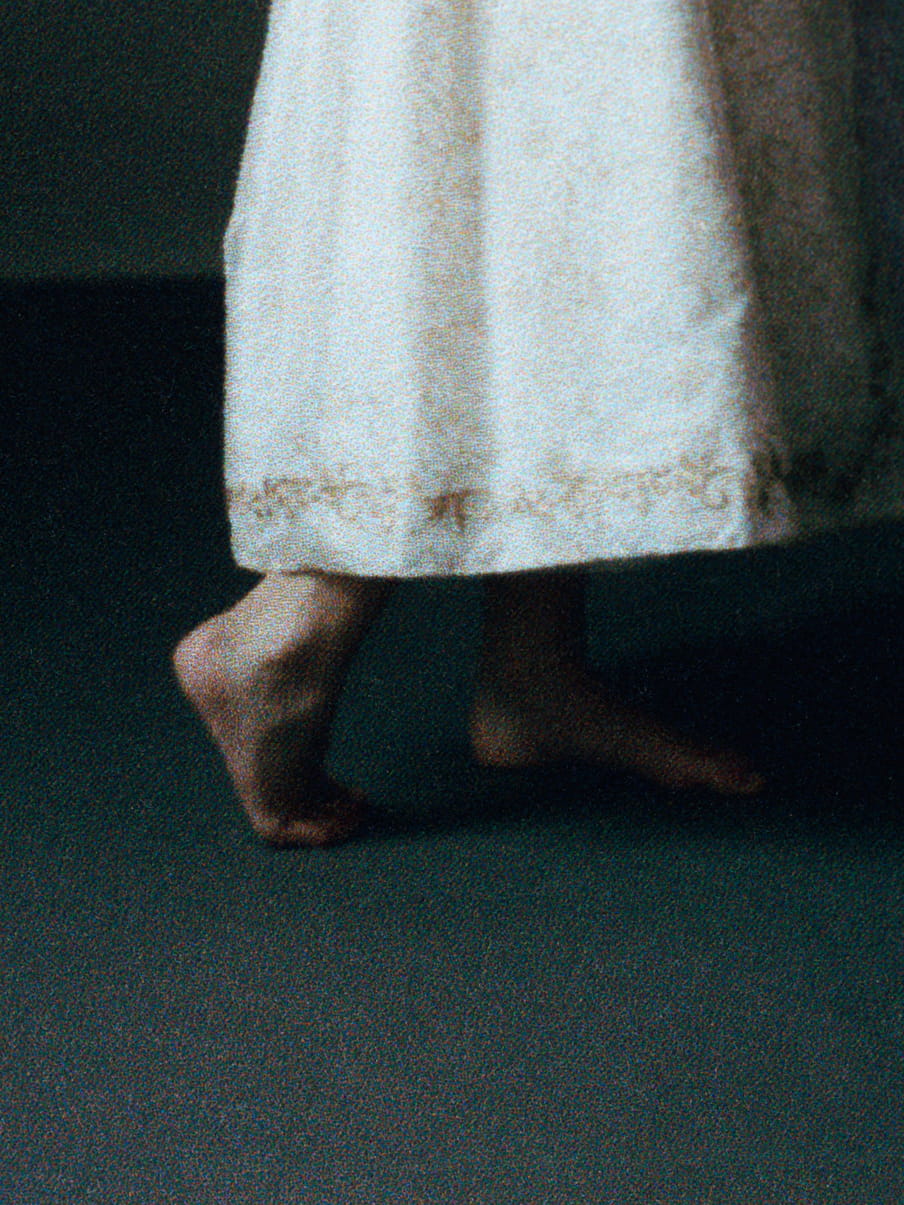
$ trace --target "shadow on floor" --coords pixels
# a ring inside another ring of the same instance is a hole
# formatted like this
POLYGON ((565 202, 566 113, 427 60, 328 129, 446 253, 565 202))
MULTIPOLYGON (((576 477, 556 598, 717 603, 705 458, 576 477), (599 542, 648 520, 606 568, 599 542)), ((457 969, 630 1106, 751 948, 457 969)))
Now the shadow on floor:
POLYGON ((623 695, 696 733, 746 750, 770 779, 760 799, 672 798, 627 776, 572 766, 520 773, 477 771, 467 759, 465 720, 479 624, 479 588, 473 583, 414 583, 401 590, 363 647, 338 718, 331 766, 372 793, 376 817, 363 839, 331 851, 274 852, 249 834, 216 754, 178 694, 166 658, 181 633, 239 596, 254 579, 231 568, 219 492, 220 305, 218 287, 206 284, 8 291, 0 343, 13 361, 4 384, 16 417, 6 430, 7 488, 0 501, 6 635, 0 646, 2 838, 0 910, 0 1200, 11 1205, 398 1205, 399 1201, 449 1205, 899 1205, 904 1199, 904 875, 901 858, 904 533, 893 526, 756 556, 681 560, 594 582, 592 640, 602 671, 623 695))

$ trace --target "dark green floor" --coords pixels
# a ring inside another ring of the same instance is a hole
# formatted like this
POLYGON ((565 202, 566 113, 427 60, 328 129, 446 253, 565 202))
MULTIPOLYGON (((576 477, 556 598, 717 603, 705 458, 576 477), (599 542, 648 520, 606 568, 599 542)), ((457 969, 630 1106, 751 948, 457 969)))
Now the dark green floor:
POLYGON ((626 691, 686 724, 746 746, 772 774, 772 788, 757 803, 675 802, 629 779, 582 771, 511 775, 474 772, 464 752, 463 722, 478 613, 473 583, 419 583, 400 591, 357 663, 335 737, 334 768, 370 789, 380 810, 365 840, 330 852, 274 853, 248 836, 216 757, 171 684, 166 653, 183 630, 239 595, 250 579, 231 568, 218 492, 219 304, 215 286, 6 290, 2 328, 9 460, 0 523, 5 556, 0 779, 3 791, 0 1040, 0 1203, 367 1205, 416 1201, 436 1205, 900 1205, 904 1200, 904 821, 904 532, 879 528, 792 551, 681 560, 596 581, 593 643, 626 691))

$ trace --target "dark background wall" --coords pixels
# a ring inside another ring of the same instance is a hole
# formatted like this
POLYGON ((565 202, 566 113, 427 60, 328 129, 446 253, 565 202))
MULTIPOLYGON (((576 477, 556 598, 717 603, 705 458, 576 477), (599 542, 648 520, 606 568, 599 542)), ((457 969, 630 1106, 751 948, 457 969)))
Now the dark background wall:
MULTIPOLYGON (((220 488, 221 318, 220 252, 267 20, 268 0, 20 0, 0 6, 0 346, 5 354, 3 400, 14 421, 4 432, 21 488, 6 491, 19 520, 26 510, 48 537, 84 541, 89 528, 109 542, 112 524, 125 523, 122 548, 131 547, 150 514, 158 514, 168 541, 186 515, 201 524, 217 564, 229 564, 220 488)), ((710 580, 698 564, 669 566, 671 589, 662 591, 657 574, 623 577, 626 624, 607 628, 610 646, 650 647, 678 626, 689 637, 735 629, 742 620, 790 620, 796 613, 837 608, 859 593, 904 588, 903 532, 895 528, 763 558, 755 576, 748 561, 715 559, 710 580), (685 586, 694 603, 675 608, 685 586)), ((904 10, 900 0, 856 0, 866 154, 879 229, 897 284, 894 310, 899 341, 904 346, 904 10)), ((609 584, 611 604, 622 585, 609 584)))
POLYGON ((218 272, 220 236, 227 217, 267 14, 267 0, 16 0, 0 8, 0 278, 21 280, 77 277, 206 275, 218 272))
MULTIPOLYGON (((14 0, 0 8, 0 279, 24 280, 86 277, 211 275, 219 271, 219 244, 228 213, 266 22, 269 0, 14 0)), ((854 0, 868 80, 865 90, 872 108, 869 160, 880 181, 880 206, 886 239, 901 230, 902 133, 904 124, 904 7, 899 0, 854 0)))
MULTIPOLYGON (((216 1205, 530 1201, 901 1205, 904 1200, 904 944, 904 741, 904 527, 891 526, 735 557, 674 558, 596 578, 591 638, 612 687, 680 726, 749 753, 771 782, 765 797, 736 803, 667 797, 624 777, 568 769, 514 776, 476 770, 467 757, 465 718, 477 649, 478 583, 416 582, 398 592, 356 663, 338 719, 330 769, 369 791, 379 811, 368 841, 310 858, 270 851, 252 840, 215 752, 174 686, 168 654, 179 635, 244 592, 251 577, 232 568, 219 481, 223 313, 218 259, 266 12, 262 0, 0 0, 0 596, 0 1101, 2 1205, 216 1205)), ((897 197, 896 85, 884 74, 874 132, 888 201, 897 197)), ((887 206, 887 240, 898 246, 897 207, 887 206)))

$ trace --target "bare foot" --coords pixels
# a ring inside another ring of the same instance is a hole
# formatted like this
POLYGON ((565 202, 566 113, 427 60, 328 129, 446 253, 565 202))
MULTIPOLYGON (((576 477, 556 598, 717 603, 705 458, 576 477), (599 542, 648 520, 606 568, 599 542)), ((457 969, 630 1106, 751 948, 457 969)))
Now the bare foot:
POLYGON ((566 760, 578 760, 632 771, 668 789, 706 788, 724 795, 753 795, 763 788, 763 779, 737 754, 709 749, 686 738, 651 717, 610 697, 590 673, 574 669, 562 673, 554 683, 480 682, 470 716, 470 737, 473 754, 481 765, 512 768, 566 760))
POLYGON ((486 766, 517 767, 562 760, 579 760, 632 771, 670 790, 702 787, 726 795, 755 794, 765 784, 741 755, 710 749, 678 733, 653 718, 612 698, 588 666, 584 652, 584 576, 576 573, 544 573, 501 576, 486 581, 483 653, 477 690, 470 717, 470 738, 475 759, 486 766))
POLYGON ((367 804, 362 792, 336 783, 322 769, 332 721, 350 659, 385 598, 384 584, 324 575, 273 575, 267 576, 233 608, 201 624, 180 642, 173 654, 173 666, 181 688, 198 713, 222 753, 239 798, 256 833, 271 844, 317 846, 336 843, 352 835, 367 816, 367 804))

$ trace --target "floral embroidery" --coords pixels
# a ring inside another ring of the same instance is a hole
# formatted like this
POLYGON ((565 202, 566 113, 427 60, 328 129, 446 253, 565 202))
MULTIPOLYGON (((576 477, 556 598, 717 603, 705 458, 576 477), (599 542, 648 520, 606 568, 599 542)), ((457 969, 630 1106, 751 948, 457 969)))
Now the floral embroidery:
POLYGON ((352 523, 363 515, 369 524, 376 518, 388 531, 396 527, 410 510, 410 498, 420 498, 426 522, 446 524, 463 533, 470 525, 497 521, 509 515, 552 516, 563 511, 576 516, 600 512, 611 502, 633 506, 640 515, 648 517, 657 503, 670 498, 696 503, 701 510, 716 513, 727 510, 734 496, 743 496, 751 507, 768 517, 782 483, 781 461, 777 453, 760 453, 751 466, 722 464, 713 453, 703 453, 681 456, 673 466, 632 471, 596 479, 582 475, 553 474, 546 488, 518 486, 492 493, 484 489, 462 489, 431 496, 422 481, 387 477, 367 483, 353 478, 342 468, 318 477, 268 479, 259 485, 238 485, 227 489, 227 501, 233 515, 252 514, 259 522, 271 522, 279 513, 298 515, 311 508, 327 506, 352 523))
POLYGON ((307 538, 329 562, 333 529, 347 542, 336 554, 346 568, 380 556, 381 535, 404 534, 409 561, 439 571, 512 562, 504 542, 515 532, 521 566, 560 550, 593 559, 697 542, 784 536, 788 493, 825 510, 850 505, 862 482, 902 441, 897 397, 869 385, 872 318, 861 307, 865 284, 853 116, 851 7, 842 0, 674 0, 650 6, 642 22, 628 0, 477 4, 474 0, 412 0, 389 5, 287 0, 275 5, 228 241, 226 447, 236 551, 289 564, 307 538), (606 437, 623 423, 637 441, 606 437))
POLYGON ((463 531, 466 525, 468 516, 468 503, 474 492, 465 490, 437 496, 431 504, 429 515, 431 521, 442 521, 450 517, 458 530, 463 531))

